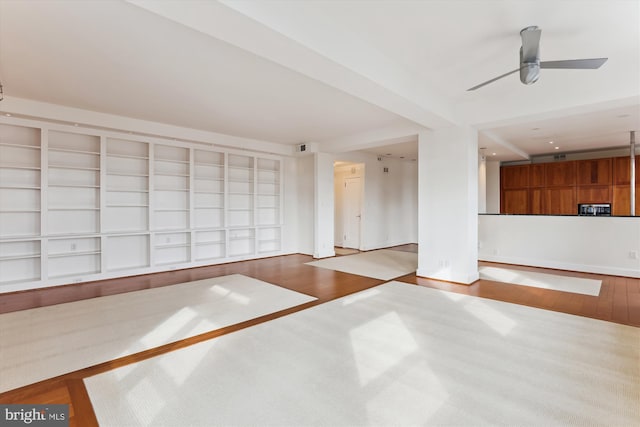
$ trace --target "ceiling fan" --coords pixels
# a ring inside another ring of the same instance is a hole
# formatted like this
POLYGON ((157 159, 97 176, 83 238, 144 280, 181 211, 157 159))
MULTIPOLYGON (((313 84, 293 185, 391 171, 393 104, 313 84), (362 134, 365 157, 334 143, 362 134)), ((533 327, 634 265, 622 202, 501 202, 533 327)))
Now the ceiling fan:
POLYGON ((521 82, 527 85, 534 83, 538 80, 541 68, 554 69, 597 69, 606 62, 608 58, 577 59, 573 60, 545 61, 540 61, 539 50, 541 31, 537 26, 530 26, 521 30, 520 34, 522 41, 522 45, 520 49, 520 67, 514 70, 477 85, 466 91, 472 91, 519 71, 521 82))

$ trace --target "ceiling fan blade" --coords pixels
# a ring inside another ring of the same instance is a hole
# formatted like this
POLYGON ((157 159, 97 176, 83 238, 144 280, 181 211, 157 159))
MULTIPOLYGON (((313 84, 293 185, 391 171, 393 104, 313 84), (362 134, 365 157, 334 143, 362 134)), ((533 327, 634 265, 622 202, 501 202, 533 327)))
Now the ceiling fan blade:
POLYGON ((607 60, 609 58, 592 58, 590 59, 562 60, 558 61, 544 61, 540 62, 540 67, 548 69, 596 69, 603 65, 607 60))
POLYGON ((531 26, 523 29, 520 33, 522 40, 522 63, 536 62, 539 58, 539 45, 540 41, 541 31, 537 26, 531 26))
POLYGON ((467 89, 467 91, 473 91, 479 88, 489 84, 500 79, 517 72, 521 69, 519 68, 512 71, 511 71, 499 76, 492 79, 484 82, 471 88, 467 89))

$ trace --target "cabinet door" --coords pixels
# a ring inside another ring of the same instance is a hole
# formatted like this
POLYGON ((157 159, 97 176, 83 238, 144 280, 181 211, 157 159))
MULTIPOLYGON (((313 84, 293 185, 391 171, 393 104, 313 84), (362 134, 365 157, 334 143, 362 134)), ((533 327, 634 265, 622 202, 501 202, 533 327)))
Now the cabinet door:
POLYGON ((530 187, 545 187, 545 164, 531 164, 530 167, 530 177, 529 181, 530 187))
POLYGON ((554 188, 547 188, 546 191, 545 205, 547 214, 558 215, 573 215, 577 214, 576 192, 574 187, 558 187, 554 188))
POLYGON ((545 169, 546 187, 564 187, 576 185, 576 162, 574 161, 565 162, 551 163, 545 164, 545 169))
POLYGON ((577 203, 611 203, 611 187, 607 185, 605 186, 588 186, 578 187, 577 192, 577 203))
POLYGON ((518 165, 514 166, 505 166, 501 168, 501 184, 503 189, 527 188, 529 185, 529 165, 518 165))
MULTIPOLYGON (((630 206, 630 186, 614 186, 613 191, 612 214, 625 216, 626 215, 630 215, 631 211, 630 206)), ((636 216, 640 216, 640 196, 639 194, 640 188, 636 188, 635 212, 636 216)))
POLYGON ((530 190, 530 214, 545 214, 544 192, 544 188, 534 188, 530 190))
POLYGON ((528 189, 519 189, 515 190, 503 190, 503 204, 502 208, 501 213, 508 214, 525 214, 529 213, 528 200, 528 189))
POLYGON ((612 162, 610 158, 603 158, 605 159, 583 160, 577 162, 577 183, 579 186, 598 185, 610 185, 612 181, 612 162))
MULTIPOLYGON (((630 185, 630 155, 625 157, 619 157, 613 158, 613 185, 630 185)), ((635 157, 636 184, 640 184, 640 155, 635 157)))

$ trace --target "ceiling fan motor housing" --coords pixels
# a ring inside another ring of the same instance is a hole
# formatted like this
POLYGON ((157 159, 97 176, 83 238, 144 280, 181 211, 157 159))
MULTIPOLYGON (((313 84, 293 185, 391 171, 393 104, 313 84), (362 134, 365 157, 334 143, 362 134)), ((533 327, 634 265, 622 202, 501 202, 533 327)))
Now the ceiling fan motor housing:
POLYGON ((520 51, 520 78, 521 82, 527 85, 533 84, 539 79, 540 71, 540 61, 539 57, 533 61, 523 62, 523 50, 521 46, 520 51))

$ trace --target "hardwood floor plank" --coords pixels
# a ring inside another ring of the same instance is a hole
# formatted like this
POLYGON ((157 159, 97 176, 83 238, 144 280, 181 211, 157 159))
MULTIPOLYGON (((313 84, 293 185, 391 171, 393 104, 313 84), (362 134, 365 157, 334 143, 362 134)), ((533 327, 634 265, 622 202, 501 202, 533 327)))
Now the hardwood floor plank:
POLYGON ((87 391, 83 381, 80 379, 71 379, 66 381, 66 385, 74 408, 73 421, 76 426, 89 427, 96 427, 99 425, 87 391))

